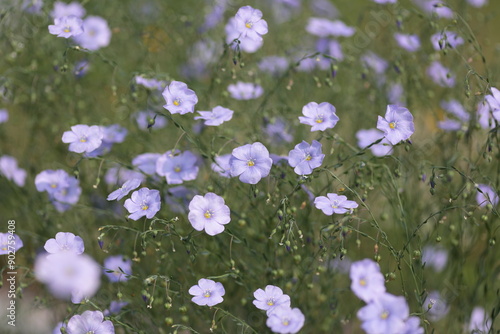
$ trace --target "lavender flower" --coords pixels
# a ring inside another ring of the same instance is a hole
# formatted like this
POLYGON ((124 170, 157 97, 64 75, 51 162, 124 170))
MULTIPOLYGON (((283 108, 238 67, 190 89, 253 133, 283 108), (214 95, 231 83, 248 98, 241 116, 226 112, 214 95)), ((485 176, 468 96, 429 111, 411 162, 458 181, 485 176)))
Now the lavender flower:
POLYGON ((395 145, 402 141, 409 139, 414 132, 413 116, 407 108, 401 107, 397 105, 388 105, 385 116, 386 117, 378 116, 377 129, 383 131, 387 140, 393 145, 395 145))
POLYGON ((74 16, 79 18, 83 18, 85 16, 86 12, 82 5, 76 2, 72 2, 68 4, 65 3, 60 1, 56 1, 54 4, 54 8, 52 12, 49 14, 54 18, 58 18, 66 16, 74 16))
POLYGON ((127 181, 119 188, 108 195, 107 199, 108 201, 115 200, 119 200, 128 195, 130 191, 135 189, 139 187, 142 181, 143 180, 135 178, 127 181))
POLYGON ((130 259, 126 259, 121 255, 112 256, 108 257, 104 260, 104 275, 108 277, 111 282, 123 282, 129 279, 128 275, 132 275, 132 262, 130 259))
POLYGON ((452 10, 448 7, 445 5, 443 1, 435 0, 414 0, 414 2, 418 5, 425 11, 430 14, 434 14, 438 16, 439 17, 451 19, 454 15, 452 10))
POLYGON ((370 68, 377 74, 381 75, 386 72, 387 69, 389 65, 387 61, 371 51, 366 52, 361 58, 361 60, 366 66, 370 68))
POLYGON ((469 325, 468 327, 469 331, 480 331, 484 333, 488 333, 491 327, 492 323, 491 319, 488 316, 484 308, 480 307, 474 307, 474 308, 471 315, 469 325))
POLYGON ((18 235, 14 233, 7 232, 5 233, 0 233, 0 255, 10 254, 8 252, 13 251, 18 252, 16 251, 23 247, 23 243, 21 239, 18 235))
POLYGON ((115 332, 113 324, 110 320, 104 320, 104 316, 102 312, 98 311, 85 311, 80 315, 76 315, 72 316, 68 322, 66 330, 68 334, 83 334, 87 333, 110 334, 114 334, 115 332))
POLYGON ((358 205, 355 201, 347 200, 347 197, 342 195, 338 195, 334 193, 328 193, 327 197, 323 196, 316 197, 314 201, 316 208, 322 210, 324 214, 328 215, 339 214, 343 214, 348 212, 352 213, 353 209, 358 207, 358 205))
POLYGON ((258 309, 265 310, 268 315, 272 313, 275 308, 282 306, 286 307, 290 307, 290 297, 283 293, 282 289, 276 286, 272 285, 267 285, 264 290, 258 288, 253 294, 256 299, 252 302, 258 309))
POLYGON ((433 267, 436 272, 441 272, 445 267, 447 263, 448 257, 448 253, 445 249, 439 248, 432 246, 425 246, 422 251, 422 262, 428 266, 433 267))
POLYGON ((83 21, 79 18, 75 16, 64 16, 66 17, 54 18, 54 25, 49 25, 48 28, 50 34, 57 35, 57 37, 62 37, 67 38, 79 35, 83 33, 83 21))
POLYGON ((476 195, 476 200, 477 204, 481 207, 485 207, 488 204, 495 206, 497 205, 499 201, 499 197, 495 191, 491 186, 484 184, 480 184, 476 185, 478 191, 476 195))
POLYGON ((467 0, 469 4, 470 5, 478 8, 483 6, 487 4, 488 2, 488 0, 467 0))
POLYGON ((406 327, 405 322, 409 315, 409 308, 404 297, 396 296, 386 293, 385 293, 372 300, 364 307, 357 312, 357 317, 363 322, 361 326, 364 331, 368 334, 377 334, 381 333, 388 334, 402 334, 406 327))
POLYGON ((313 17, 310 18, 306 27, 306 31, 311 34, 320 37, 326 37, 330 36, 339 37, 349 37, 355 34, 356 29, 348 26, 343 22, 339 20, 332 21, 324 18, 319 18, 313 17))
POLYGON ((156 173, 156 165, 158 158, 162 155, 158 153, 144 153, 135 157, 132 161, 132 165, 137 168, 144 173, 148 175, 155 175, 156 173))
POLYGON ((247 38, 256 41, 262 40, 262 35, 267 34, 268 30, 268 26, 266 21, 262 19, 263 14, 260 10, 252 8, 251 6, 244 6, 239 9, 235 16, 236 28, 240 38, 244 39, 247 38))
POLYGON ((136 84, 141 85, 146 88, 152 90, 156 90, 163 91, 166 86, 166 82, 161 80, 158 80, 154 78, 146 78, 142 76, 138 75, 135 78, 135 80, 136 84))
POLYGON ((200 231, 204 230, 209 235, 213 236, 222 233, 224 230, 224 225, 230 223, 230 210, 222 197, 210 192, 204 196, 196 195, 191 201, 189 205, 189 210, 188 219, 195 230, 200 231))
POLYGON ((420 320, 419 318, 415 316, 411 316, 406 320, 405 325, 404 332, 403 330, 402 334, 424 334, 424 330, 420 325, 420 320))
POLYGON ((22 4, 21 9, 26 12, 32 14, 41 14, 41 10, 43 5, 43 0, 24 0, 22 4))
POLYGON ((444 32, 438 33, 432 35, 431 38, 431 42, 433 46, 433 47, 436 51, 444 49, 447 47, 451 48, 455 48, 463 44, 464 43, 464 39, 452 31, 448 31, 444 32))
POLYGON ((500 121, 500 91, 496 88, 491 86, 491 90, 492 94, 490 95, 486 95, 485 99, 487 101, 494 118, 498 121, 500 121))
POLYGON ((124 206, 130 214, 128 218, 135 220, 137 220, 141 217, 145 216, 149 219, 153 218, 156 213, 160 210, 161 205, 160 194, 158 190, 151 190, 147 188, 142 188, 132 193, 131 198, 125 201, 124 206))
POLYGON ((285 306, 280 306, 275 308, 274 308, 272 312, 268 314, 268 318, 266 324, 274 333, 289 334, 293 334, 298 333, 303 326, 305 321, 305 317, 301 311, 297 308, 292 308, 285 306))
POLYGON ((438 321, 447 315, 449 311, 449 307, 438 291, 431 291, 425 300, 423 306, 428 308, 428 318, 432 321, 438 321))
POLYGON ((393 4, 397 2, 397 0, 372 0, 375 2, 381 4, 386 4, 391 3, 393 4))
POLYGON ((427 73, 430 78, 438 85, 442 87, 453 87, 455 84, 455 75, 451 74, 450 70, 437 61, 433 61, 427 69, 427 73))
POLYGON ((226 43, 230 45, 234 49, 238 49, 245 52, 249 53, 253 53, 262 47, 263 43, 263 39, 255 40, 248 38, 241 38, 240 33, 238 30, 238 23, 235 17, 231 17, 225 27, 226 37, 226 43))
POLYGON ((83 23, 83 27, 84 31, 83 33, 74 37, 75 42, 80 46, 86 49, 93 51, 97 50, 101 48, 109 45, 111 39, 112 33, 105 19, 101 17, 97 16, 89 16, 84 19, 83 23))
POLYGON ((350 267, 351 289, 356 296, 367 303, 378 298, 386 292, 384 275, 380 272, 380 268, 378 264, 372 260, 368 259, 364 259, 364 260, 353 262, 350 267))
POLYGON ((130 303, 123 301, 111 301, 109 308, 109 309, 104 310, 103 314, 105 315, 103 316, 108 316, 113 314, 117 314, 121 311, 123 307, 127 306, 130 303))
POLYGON ((239 81, 235 84, 230 84, 227 89, 231 97, 238 100, 249 100, 258 98, 264 93, 263 88, 259 85, 252 83, 246 83, 239 81))
POLYGON ((291 135, 286 122, 283 118, 279 117, 273 120, 265 125, 264 130, 265 134, 269 137, 270 141, 275 144, 279 144, 284 142, 288 143, 293 140, 293 136, 291 135))
POLYGON ((45 191, 47 192, 52 203, 60 213, 68 209, 77 202, 81 193, 81 189, 79 186, 79 180, 69 176, 64 170, 44 170, 35 177, 35 184, 38 191, 41 192, 45 191))
POLYGON ((322 145, 317 140, 313 140, 311 146, 305 141, 300 142, 302 143, 296 145, 294 149, 289 152, 288 161, 291 167, 294 167, 295 174, 302 175, 308 175, 312 173, 313 169, 319 167, 322 163, 325 156, 322 152, 322 145))
POLYGON ((414 35, 398 33, 395 33, 394 36, 399 46, 410 52, 414 52, 420 49, 420 40, 418 36, 419 35, 414 35))
POLYGON ((299 116, 300 123, 304 124, 311 125, 311 132, 316 131, 323 131, 329 128, 333 128, 339 120, 339 117, 335 114, 336 110, 334 106, 327 102, 323 102, 319 104, 315 102, 310 102, 303 107, 302 113, 305 117, 299 116))
POLYGON ((315 15, 319 15, 324 17, 335 18, 339 16, 340 14, 338 9, 333 5, 331 1, 327 0, 314 0, 310 2, 310 7, 313 12, 315 15))
POLYGON ((85 254, 76 255, 69 252, 61 252, 57 254, 51 254, 45 253, 37 256, 34 268, 36 279, 47 285, 49 290, 56 298, 65 299, 73 299, 78 295, 80 300, 84 298, 90 298, 96 293, 100 285, 101 270, 98 264, 89 256, 85 254))
POLYGON ((140 111, 134 114, 133 115, 139 128, 143 130, 146 130, 150 128, 154 129, 158 129, 163 128, 168 124, 166 118, 150 110, 146 110, 144 111, 140 111))
POLYGON ((64 328, 66 329, 66 324, 62 322, 59 322, 54 328, 52 334, 60 334, 62 333, 61 329, 64 328))
POLYGON ((287 58, 276 56, 269 56, 263 58, 258 64, 259 69, 263 72, 271 75, 276 77, 286 72, 289 66, 287 58))
POLYGON ((204 124, 207 126, 216 126, 220 125, 224 122, 231 120, 234 112, 230 109, 219 106, 217 106, 211 111, 197 111, 201 116, 194 117, 195 120, 201 119, 205 120, 204 124))
POLYGON ((371 151, 374 156, 380 157, 390 155, 393 149, 391 143, 385 138, 384 133, 377 129, 373 128, 374 129, 364 129, 360 130, 356 133, 356 137, 358 141, 358 146, 363 149, 369 146, 371 151), (382 138, 384 139, 380 143, 372 145, 370 145, 382 138))
POLYGON ((255 184, 259 182, 261 178, 265 177, 269 174, 272 164, 272 160, 269 156, 269 153, 266 147, 260 142, 257 142, 252 144, 248 144, 234 149, 230 160, 231 171, 230 172, 232 176, 239 176, 240 181, 251 184, 255 184))
POLYGON ((186 181, 195 180, 198 174, 199 168, 196 164, 197 163, 197 159, 195 155, 189 151, 181 152, 177 150, 175 152, 169 151, 159 157, 156 164, 156 173, 161 176, 165 176, 168 184, 180 184, 186 181))
POLYGON ((109 168, 105 175, 104 179, 107 185, 118 186, 123 184, 128 180, 136 178, 141 180, 142 183, 146 178, 142 173, 126 168, 116 165, 116 166, 109 168))
POLYGON ((188 206, 193 197, 197 194, 197 192, 184 186, 177 186, 175 187, 169 188, 167 193, 165 197, 165 201, 171 211, 175 213, 188 214, 188 206))
POLYGON ((226 154, 224 155, 215 157, 215 163, 212 163, 211 168, 213 171, 217 172, 220 176, 228 178, 232 177, 230 171, 230 160, 232 155, 230 154, 226 154))
POLYGON ((47 252, 51 254, 68 253, 76 255, 82 254, 84 251, 84 243, 82 238, 73 234, 69 232, 58 232, 55 237, 50 239, 45 242, 44 248, 47 252))
POLYGON ((202 279, 198 280, 198 285, 192 286, 189 290, 189 294, 194 296, 191 300, 195 303, 201 306, 207 305, 211 307, 222 302, 223 300, 222 296, 226 293, 222 283, 207 279, 202 279))
POLYGON ((67 131, 63 133, 62 140, 65 143, 69 143, 69 151, 76 152, 76 153, 91 152, 98 148, 102 143, 104 136, 103 132, 102 127, 95 125, 91 126, 85 125, 76 125, 71 127, 71 131, 67 131))
POLYGON ((196 94, 193 90, 189 89, 185 83, 177 81, 172 81, 164 90, 162 94, 166 102, 166 103, 163 107, 168 110, 172 114, 176 114, 178 113, 182 115, 188 113, 194 113, 194 106, 198 103, 198 99, 196 94))
POLYGON ((9 118, 9 114, 7 110, 5 109, 0 109, 0 125, 1 123, 5 123, 7 122, 9 118))
POLYGON ((27 174, 26 170, 19 168, 17 164, 17 160, 13 157, 6 155, 0 156, 0 175, 2 175, 9 180, 13 181, 17 185, 20 187, 24 187, 27 174))

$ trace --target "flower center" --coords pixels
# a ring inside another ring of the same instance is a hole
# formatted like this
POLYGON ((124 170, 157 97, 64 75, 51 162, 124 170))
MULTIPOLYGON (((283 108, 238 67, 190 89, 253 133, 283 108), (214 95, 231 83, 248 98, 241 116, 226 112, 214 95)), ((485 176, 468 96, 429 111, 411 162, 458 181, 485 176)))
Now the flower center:
POLYGON ((86 334, 94 334, 96 333, 92 330, 85 333, 86 334))
POLYGON ((389 313, 388 312, 384 310, 381 314, 380 317, 380 318, 384 320, 388 318, 389 317, 389 313))
POLYGON ((82 143, 83 143, 87 142, 87 138, 84 136, 82 136, 79 141, 82 143))
POLYGON ((316 123, 322 123, 324 119, 324 117, 321 113, 321 115, 318 115, 315 120, 316 123))
POLYGON ((395 122, 391 122, 390 121, 389 126, 391 129, 395 129, 396 127, 396 123, 395 122))
POLYGON ((4 251, 8 249, 5 245, 4 247, 1 248, 2 251, 4 251))
POLYGON ((206 299, 207 298, 211 297, 211 292, 210 290, 206 290, 203 295, 206 299))
POLYGON ((252 28, 253 24, 252 22, 247 22, 246 24, 245 22, 245 27, 249 29, 252 28))
POLYGON ((305 158, 306 161, 310 161, 312 158, 313 157, 309 154, 307 154, 305 158))
POLYGON ((333 201, 331 207, 335 209, 338 208, 339 204, 338 201, 333 201))
POLYGON ((282 321, 282 325, 287 326, 288 326, 290 322, 288 318, 283 318, 282 321))
POLYGON ((71 32, 71 30, 69 26, 65 27, 65 29, 63 30, 66 34, 67 33, 71 32))
POLYGON ((212 218, 213 214, 210 210, 208 210, 204 213, 204 217, 207 219, 208 219, 212 218))
POLYGON ((54 189, 57 188, 57 184, 53 183, 49 186, 54 189))
POLYGON ((148 210, 149 206, 147 204, 143 204, 141 207, 141 208, 143 211, 148 210))
POLYGON ((254 160, 251 159, 247 161, 247 166, 251 167, 255 165, 255 164, 254 160))
POLYGON ((268 299, 267 304, 267 305, 272 306, 273 306, 275 301, 273 300, 275 299, 272 298, 268 299))
POLYGON ((174 169, 175 172, 180 172, 181 170, 180 166, 176 166, 174 169))
POLYGON ((367 283, 365 279, 363 277, 361 280, 360 278, 359 284, 362 286, 366 286, 367 283))
POLYGON ((182 101, 180 100, 182 99, 176 98, 173 102, 174 105, 176 106, 180 106, 182 101))

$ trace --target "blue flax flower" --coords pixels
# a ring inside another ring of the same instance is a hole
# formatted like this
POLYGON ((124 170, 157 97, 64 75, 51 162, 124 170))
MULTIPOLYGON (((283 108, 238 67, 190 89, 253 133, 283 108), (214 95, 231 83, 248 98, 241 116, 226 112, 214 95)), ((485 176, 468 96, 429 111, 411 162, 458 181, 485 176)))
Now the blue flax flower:
POLYGON ((243 39, 247 38, 251 40, 258 41, 262 41, 262 35, 267 34, 268 30, 268 26, 266 21, 262 19, 263 14, 260 10, 252 8, 251 6, 244 6, 239 9, 235 16, 236 29, 239 35, 239 38, 243 39))
POLYGON ((110 320, 104 320, 104 314, 100 311, 85 311, 80 315, 76 315, 72 316, 68 322, 66 329, 68 334, 82 334, 87 333, 110 334, 114 334, 115 332, 113 324, 110 320))
POLYGON ((224 232, 224 225, 230 223, 230 209, 225 203, 224 199, 214 193, 209 192, 204 196, 198 195, 194 196, 189 205, 189 210, 188 219, 195 230, 200 231, 205 230, 206 233, 212 236, 224 232))
POLYGON ((300 331, 303 326, 305 321, 305 317, 301 311, 297 308, 292 308, 285 306, 279 306, 274 309, 268 316, 266 324, 274 333, 287 334, 294 334, 300 331))
POLYGON ((5 232, 7 233, 0 233, 0 255, 9 254, 9 251, 13 250, 16 251, 22 247, 23 247, 23 243, 21 239, 17 234, 13 233, 5 232))
POLYGON ((404 297, 391 295, 391 294, 386 293, 368 303, 369 304, 362 308, 357 313, 357 317, 363 322, 361 326, 364 331, 368 334, 378 334, 382 333, 387 334, 400 334, 404 332, 406 326, 405 321, 409 315, 409 308, 404 297))
POLYGON ((82 254, 84 251, 84 243, 82 238, 73 234, 69 232, 58 232, 55 236, 55 238, 52 238, 46 241, 44 248, 48 253, 53 254, 64 253, 68 253, 76 255, 82 254))
POLYGON ((386 117, 378 116, 377 129, 383 131, 387 140, 393 145, 395 145, 402 141, 409 139, 414 132, 413 116, 407 108, 401 107, 397 105, 388 105, 385 116, 386 117))
POLYGON ((319 167, 322 163, 325 156, 322 152, 322 145, 317 140, 313 140, 311 146, 305 141, 300 142, 302 143, 296 145, 294 149, 289 152, 288 161, 291 167, 294 167, 294 171, 299 175, 308 175, 312 173, 313 169, 319 167))
POLYGON ((283 306, 290 307, 290 297, 283 293, 282 289, 276 286, 272 285, 266 285, 265 290, 258 288, 254 293, 255 301, 254 299, 253 303, 258 309, 265 310, 268 315, 277 307, 283 306))
POLYGON ((351 289, 356 296, 367 303, 375 299, 384 294, 386 290, 385 285, 385 280, 383 275, 380 271, 379 265, 374 261, 370 259, 366 259, 352 263, 350 269, 351 289))
POLYGON ((240 181, 251 184, 256 184, 264 177, 268 176, 272 165, 272 160, 269 155, 269 151, 267 149, 262 143, 257 142, 252 144, 249 144, 233 149, 231 159, 230 157, 231 175, 235 177, 239 176, 240 181))
POLYGON ((192 286, 189 290, 189 294, 194 296, 191 300, 195 303, 201 306, 207 305, 208 306, 213 306, 222 302, 223 300, 222 296, 226 293, 222 283, 207 279, 203 278, 199 280, 197 285, 192 286))
POLYGON ((197 161, 197 157, 189 151, 182 152, 178 151, 172 153, 172 151, 168 151, 158 158, 156 165, 156 173, 161 176, 165 176, 168 184, 180 184, 184 182, 193 180, 197 178, 199 167, 196 165, 197 161))
POLYGON ((166 103, 163 107, 168 110, 172 114, 180 114, 193 113, 195 105, 199 102, 196 94, 193 90, 189 89, 185 83, 177 81, 172 81, 164 90, 162 94, 166 102, 166 103))
POLYGON ((197 111, 201 116, 194 117, 195 120, 202 119, 206 122, 203 123, 207 126, 216 126, 220 125, 225 122, 231 120, 234 112, 232 110, 219 106, 217 106, 211 110, 213 111, 197 111))
POLYGON ((149 219, 153 218, 156 213, 160 210, 161 204, 160 198, 160 194, 158 190, 151 190, 147 188, 142 188, 132 193, 131 198, 125 201, 124 206, 130 214, 128 218, 135 220, 137 220, 141 217, 145 216, 149 219))
POLYGON ((305 117, 299 116, 300 123, 305 124, 312 126, 311 128, 311 132, 316 131, 323 131, 327 129, 332 128, 336 125, 340 118, 336 114, 336 110, 334 106, 327 102, 323 102, 319 104, 315 102, 310 102, 303 107, 302 112, 305 117))
POLYGON ((48 28, 50 34, 57 35, 57 37, 61 37, 68 38, 73 36, 77 36, 83 33, 83 21, 79 18, 75 16, 71 15, 72 16, 66 16, 54 19, 54 25, 49 25, 48 28))
POLYGON ((115 200, 119 200, 126 196, 131 191, 139 187, 142 181, 143 180, 135 178, 127 181, 119 188, 108 195, 107 199, 108 201, 115 200))
POLYGON ((104 269, 104 275, 108 277, 111 282, 123 282, 129 279, 128 275, 132 275, 132 262, 130 259, 126 259, 121 255, 117 255, 115 256, 111 256, 106 258, 103 265, 104 269))
POLYGON ((348 212, 352 212, 353 209, 358 207, 358 205, 355 201, 347 200, 347 197, 342 195, 338 195, 334 193, 328 193, 326 197, 324 196, 319 196, 315 198, 314 203, 317 209, 322 210, 324 214, 328 215, 339 214, 343 214, 348 212))
POLYGON ((69 151, 80 153, 89 153, 101 146, 104 136, 104 132, 102 127, 95 125, 91 126, 79 124, 71 127, 71 131, 67 131, 63 133, 62 140, 65 143, 69 143, 69 151))

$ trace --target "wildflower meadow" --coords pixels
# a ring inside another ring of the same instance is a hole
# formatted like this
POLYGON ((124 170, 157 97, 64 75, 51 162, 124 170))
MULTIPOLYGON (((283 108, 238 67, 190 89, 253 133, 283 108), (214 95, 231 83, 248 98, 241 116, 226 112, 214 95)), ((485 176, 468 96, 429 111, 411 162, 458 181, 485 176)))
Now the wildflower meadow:
POLYGON ((0 0, 0 274, 0 333, 109 334, 113 333, 174 334, 358 333, 385 334, 500 333, 500 206, 500 2, 494 0, 31 0, 0 0))

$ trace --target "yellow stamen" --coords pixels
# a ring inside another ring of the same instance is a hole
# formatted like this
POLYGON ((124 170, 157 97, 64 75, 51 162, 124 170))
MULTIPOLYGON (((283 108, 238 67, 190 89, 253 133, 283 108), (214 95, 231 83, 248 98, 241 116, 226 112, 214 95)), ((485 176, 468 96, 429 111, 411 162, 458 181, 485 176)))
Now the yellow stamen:
POLYGON ((1 250, 4 251, 8 249, 7 247, 2 247, 1 250))
POLYGON ((141 209, 145 211, 146 210, 150 207, 149 206, 144 204, 144 205, 141 206, 141 209))
POLYGON ((181 170, 182 169, 178 166, 174 168, 175 173, 176 172, 180 172, 181 170))
POLYGON ((282 323, 284 326, 288 326, 289 324, 289 320, 288 319, 284 319, 282 322, 282 323))
POLYGON ((175 99, 173 102, 173 103, 175 106, 179 106, 180 104, 180 100, 179 99, 175 99))
POLYGON ((245 25, 245 27, 249 29, 252 28, 253 24, 252 22, 247 22, 245 25))
POLYGON ((272 299, 270 299, 267 301, 267 305, 272 306, 274 305, 274 300, 272 299))
POLYGON ((396 127, 396 123, 395 122, 391 122, 390 121, 389 126, 391 129, 395 129, 396 127))
POLYGON ((323 121, 323 119, 322 118, 318 118, 314 121, 316 121, 316 123, 322 123, 323 121))
POLYGON ((213 214, 208 210, 204 213, 204 216, 206 219, 210 219, 211 218, 213 214))
POLYGON ((83 143, 87 142, 87 139, 85 137, 81 137, 83 138, 80 138, 80 142, 83 143))
POLYGON ((253 160, 249 160, 247 163, 247 166, 251 167, 255 165, 255 162, 253 160))
POLYGON ((71 30, 69 28, 65 28, 63 31, 66 33, 69 33, 71 30))
POLYGON ((366 286, 367 283, 366 282, 364 279, 361 279, 359 282, 361 286, 366 286))
POLYGON ((312 159, 311 155, 307 154, 307 155, 305 159, 306 161, 310 161, 312 159))
POLYGON ((211 292, 209 291, 205 291, 204 293, 204 297, 209 298, 211 296, 211 292))
POLYGON ((49 186, 54 189, 55 188, 57 188, 57 184, 54 183, 49 186))
POLYGON ((387 311, 385 311, 381 314, 380 318, 384 320, 388 318, 389 314, 387 311))

